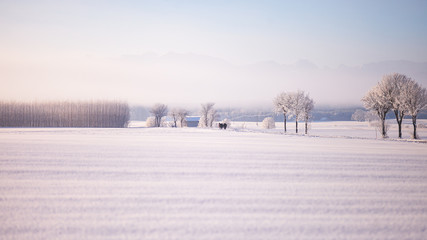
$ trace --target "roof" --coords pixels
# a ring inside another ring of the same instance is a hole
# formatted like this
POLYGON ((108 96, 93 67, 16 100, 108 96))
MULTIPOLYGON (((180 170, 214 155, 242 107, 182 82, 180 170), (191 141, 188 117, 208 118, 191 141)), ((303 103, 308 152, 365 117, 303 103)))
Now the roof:
POLYGON ((187 116, 186 119, 187 123, 189 121, 199 121, 200 119, 200 117, 198 116, 187 116))

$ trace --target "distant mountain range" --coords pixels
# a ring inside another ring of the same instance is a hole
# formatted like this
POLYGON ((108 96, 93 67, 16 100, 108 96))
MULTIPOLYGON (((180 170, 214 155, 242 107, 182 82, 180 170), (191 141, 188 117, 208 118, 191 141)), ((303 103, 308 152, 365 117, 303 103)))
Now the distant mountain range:
POLYGON ((152 79, 150 86, 151 90, 147 90, 150 96, 154 90, 156 94, 156 101, 175 104, 186 103, 194 106, 206 101, 213 101, 222 106, 267 106, 271 104, 272 98, 282 91, 295 91, 299 89, 309 92, 318 105, 361 105, 360 100, 368 90, 381 80, 382 75, 397 72, 405 74, 413 78, 424 86, 427 86, 427 62, 421 63, 401 60, 393 61, 385 61, 365 64, 361 66, 348 66, 342 65, 335 68, 320 67, 308 60, 300 60, 292 64, 281 64, 274 61, 267 61, 244 65, 235 65, 221 59, 204 55, 192 54, 170 53, 163 55, 150 53, 141 55, 124 55, 119 61, 128 72, 132 72, 138 77, 123 78, 129 85, 133 85, 132 79, 152 79), (176 93, 180 93, 180 98, 176 99, 176 93))

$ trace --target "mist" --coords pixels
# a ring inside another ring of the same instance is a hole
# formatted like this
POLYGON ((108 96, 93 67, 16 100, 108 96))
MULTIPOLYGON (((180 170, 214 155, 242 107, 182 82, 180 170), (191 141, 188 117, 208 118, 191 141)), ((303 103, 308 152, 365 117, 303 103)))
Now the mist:
POLYGON ((7 86, 0 89, 1 98, 25 101, 42 100, 80 100, 103 99, 124 100, 136 105, 149 105, 159 102, 175 106, 195 107, 204 102, 214 102, 221 107, 269 107, 274 97, 282 91, 295 91, 300 89, 309 93, 318 105, 361 105, 360 100, 368 89, 380 81, 383 75, 392 72, 403 72, 425 86, 427 77, 427 63, 418 63, 406 61, 387 61, 352 67, 343 65, 336 68, 320 67, 308 60, 302 60, 289 64, 282 64, 272 61, 241 65, 232 64, 222 59, 190 53, 171 53, 162 55, 151 53, 136 55, 124 55, 108 58, 85 56, 84 58, 50 59, 43 63, 29 60, 21 61, 20 66, 26 66, 24 71, 20 68, 9 65, 1 69, 7 86))
POLYGON ((173 106, 194 107, 206 102, 216 102, 218 107, 271 107, 272 100, 279 92, 302 90, 309 93, 317 105, 361 105, 360 100, 368 89, 380 81, 383 75, 398 72, 413 78, 426 87, 427 52, 426 5, 425 1, 351 1, 347 2, 291 1, 218 1, 210 2, 188 1, 124 1, 119 2, 33 1, 0 1, 0 100, 34 101, 69 100, 118 100, 137 105, 151 105, 158 102, 173 106))

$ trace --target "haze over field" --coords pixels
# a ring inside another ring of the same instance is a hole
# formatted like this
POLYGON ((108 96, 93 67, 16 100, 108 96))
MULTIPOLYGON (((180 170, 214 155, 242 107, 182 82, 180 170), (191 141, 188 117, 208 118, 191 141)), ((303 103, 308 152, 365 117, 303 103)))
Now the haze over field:
POLYGON ((271 100, 278 92, 302 89, 309 92, 317 104, 361 104, 360 99, 368 89, 381 79, 382 75, 393 72, 400 72, 414 78, 423 85, 427 86, 427 1, 383 1, 264 1, 260 2, 250 1, 93 1, 89 2, 61 1, 0 1, 0 97, 7 100, 94 99, 112 99, 127 100, 131 103, 148 105, 158 102, 177 105, 198 106, 202 102, 213 101, 222 106, 271 105, 271 100))

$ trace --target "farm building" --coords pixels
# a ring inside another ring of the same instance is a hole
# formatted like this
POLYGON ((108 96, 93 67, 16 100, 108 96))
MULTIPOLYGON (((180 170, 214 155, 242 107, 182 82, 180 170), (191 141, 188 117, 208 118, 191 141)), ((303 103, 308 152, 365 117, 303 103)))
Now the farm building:
POLYGON ((187 127, 198 127, 199 121, 200 121, 200 117, 198 116, 188 116, 186 117, 187 127))

